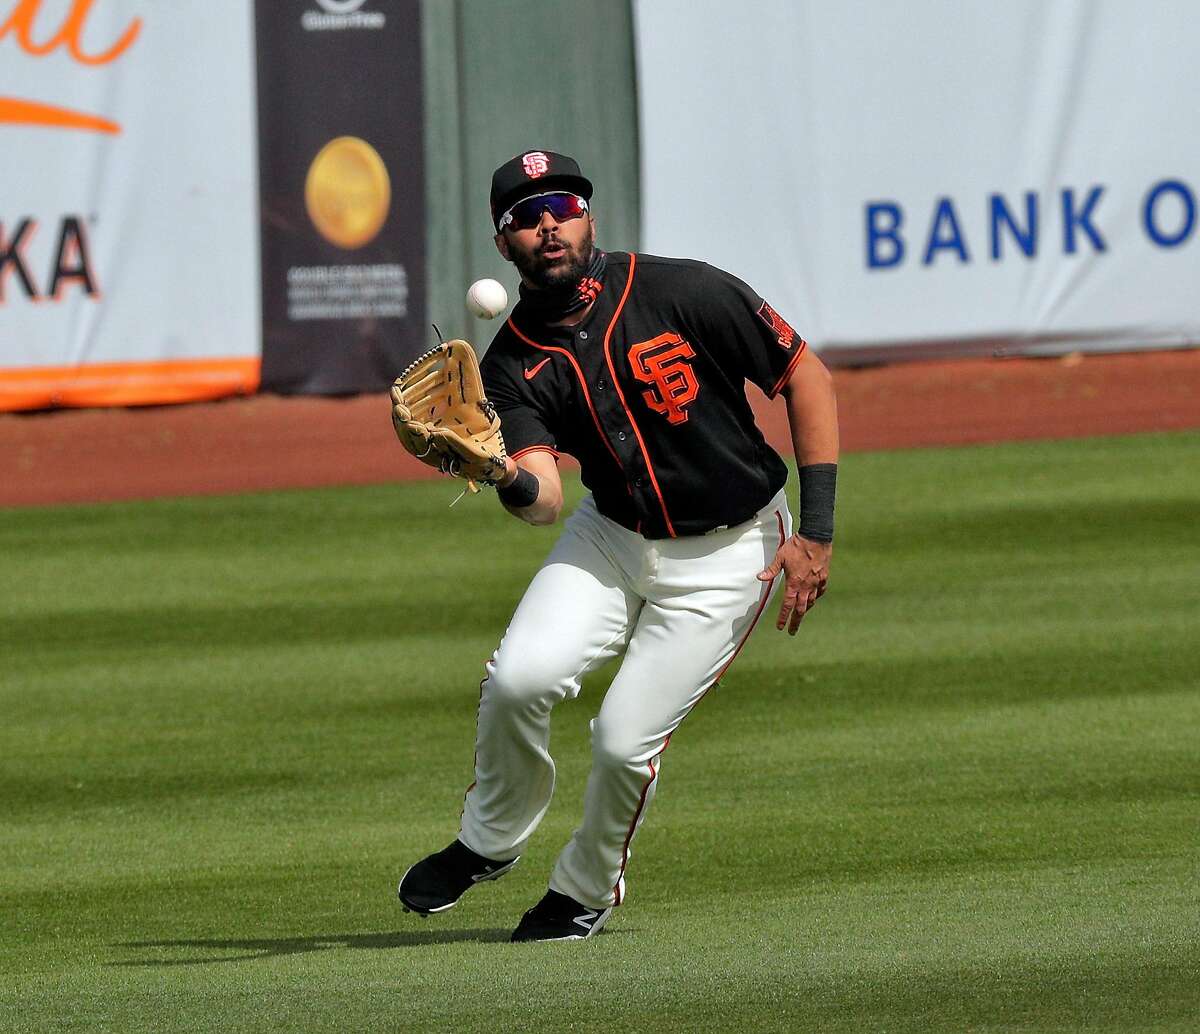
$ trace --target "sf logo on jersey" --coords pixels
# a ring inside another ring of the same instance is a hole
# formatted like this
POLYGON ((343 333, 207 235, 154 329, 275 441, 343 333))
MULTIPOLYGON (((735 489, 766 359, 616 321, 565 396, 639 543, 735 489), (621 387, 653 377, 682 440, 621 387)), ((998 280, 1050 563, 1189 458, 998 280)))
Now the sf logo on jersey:
POLYGON ((641 396, 652 411, 665 415, 670 424, 682 424, 689 419, 685 408, 697 398, 699 385, 690 363, 695 354, 693 347, 676 332, 667 332, 649 340, 634 344, 627 355, 635 379, 652 387, 641 396))

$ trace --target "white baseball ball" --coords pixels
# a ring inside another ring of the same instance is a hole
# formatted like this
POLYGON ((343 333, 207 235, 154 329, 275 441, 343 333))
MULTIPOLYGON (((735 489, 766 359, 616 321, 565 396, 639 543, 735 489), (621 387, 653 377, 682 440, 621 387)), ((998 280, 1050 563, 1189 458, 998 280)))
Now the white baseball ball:
POLYGON ((508 307, 508 295, 503 285, 495 279, 485 278, 476 281, 469 287, 466 297, 466 308, 474 315, 483 319, 493 319, 508 307))

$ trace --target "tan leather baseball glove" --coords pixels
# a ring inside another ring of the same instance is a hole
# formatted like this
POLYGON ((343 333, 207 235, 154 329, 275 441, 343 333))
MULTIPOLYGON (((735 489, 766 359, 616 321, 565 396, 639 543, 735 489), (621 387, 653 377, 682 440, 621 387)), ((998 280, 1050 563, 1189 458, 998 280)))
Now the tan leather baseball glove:
POLYGON ((447 474, 473 482, 494 483, 505 474, 505 448, 496 411, 485 396, 477 357, 469 342, 456 339, 436 346, 417 358, 394 382, 391 391, 393 426, 402 446, 415 457, 447 474))

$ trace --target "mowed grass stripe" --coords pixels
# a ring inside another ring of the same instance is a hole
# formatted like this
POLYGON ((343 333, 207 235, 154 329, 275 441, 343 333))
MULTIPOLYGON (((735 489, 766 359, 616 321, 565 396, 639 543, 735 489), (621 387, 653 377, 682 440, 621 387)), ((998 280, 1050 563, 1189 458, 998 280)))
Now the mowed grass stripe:
POLYGON ((843 461, 833 588, 793 641, 763 626, 725 680, 678 732, 663 766, 662 790, 634 847, 628 901, 603 937, 570 950, 503 943, 518 915, 539 895, 554 857, 575 823, 587 769, 587 721, 598 706, 611 665, 555 716, 559 795, 526 858, 507 879, 474 892, 450 915, 424 923, 398 913, 391 895, 405 864, 451 837, 470 767, 480 668, 554 534, 518 526, 486 498, 446 510, 453 488, 439 483, 0 512, 0 549, 8 587, 0 602, 0 802, 0 1029, 15 1030, 597 1029, 927 1031, 1193 1030, 1200 1011, 1200 911, 1197 907, 1200 686, 1200 435, 1191 433, 849 456, 843 461))

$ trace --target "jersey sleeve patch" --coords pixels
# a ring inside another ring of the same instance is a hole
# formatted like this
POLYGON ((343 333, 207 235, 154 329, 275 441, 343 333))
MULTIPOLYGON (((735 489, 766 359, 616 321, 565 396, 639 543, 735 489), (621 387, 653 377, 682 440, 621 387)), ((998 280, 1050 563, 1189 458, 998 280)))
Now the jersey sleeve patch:
POLYGON ((781 348, 788 350, 791 346, 795 337, 795 331, 782 316, 778 314, 770 304, 764 300, 757 312, 758 317, 770 328, 781 348))

